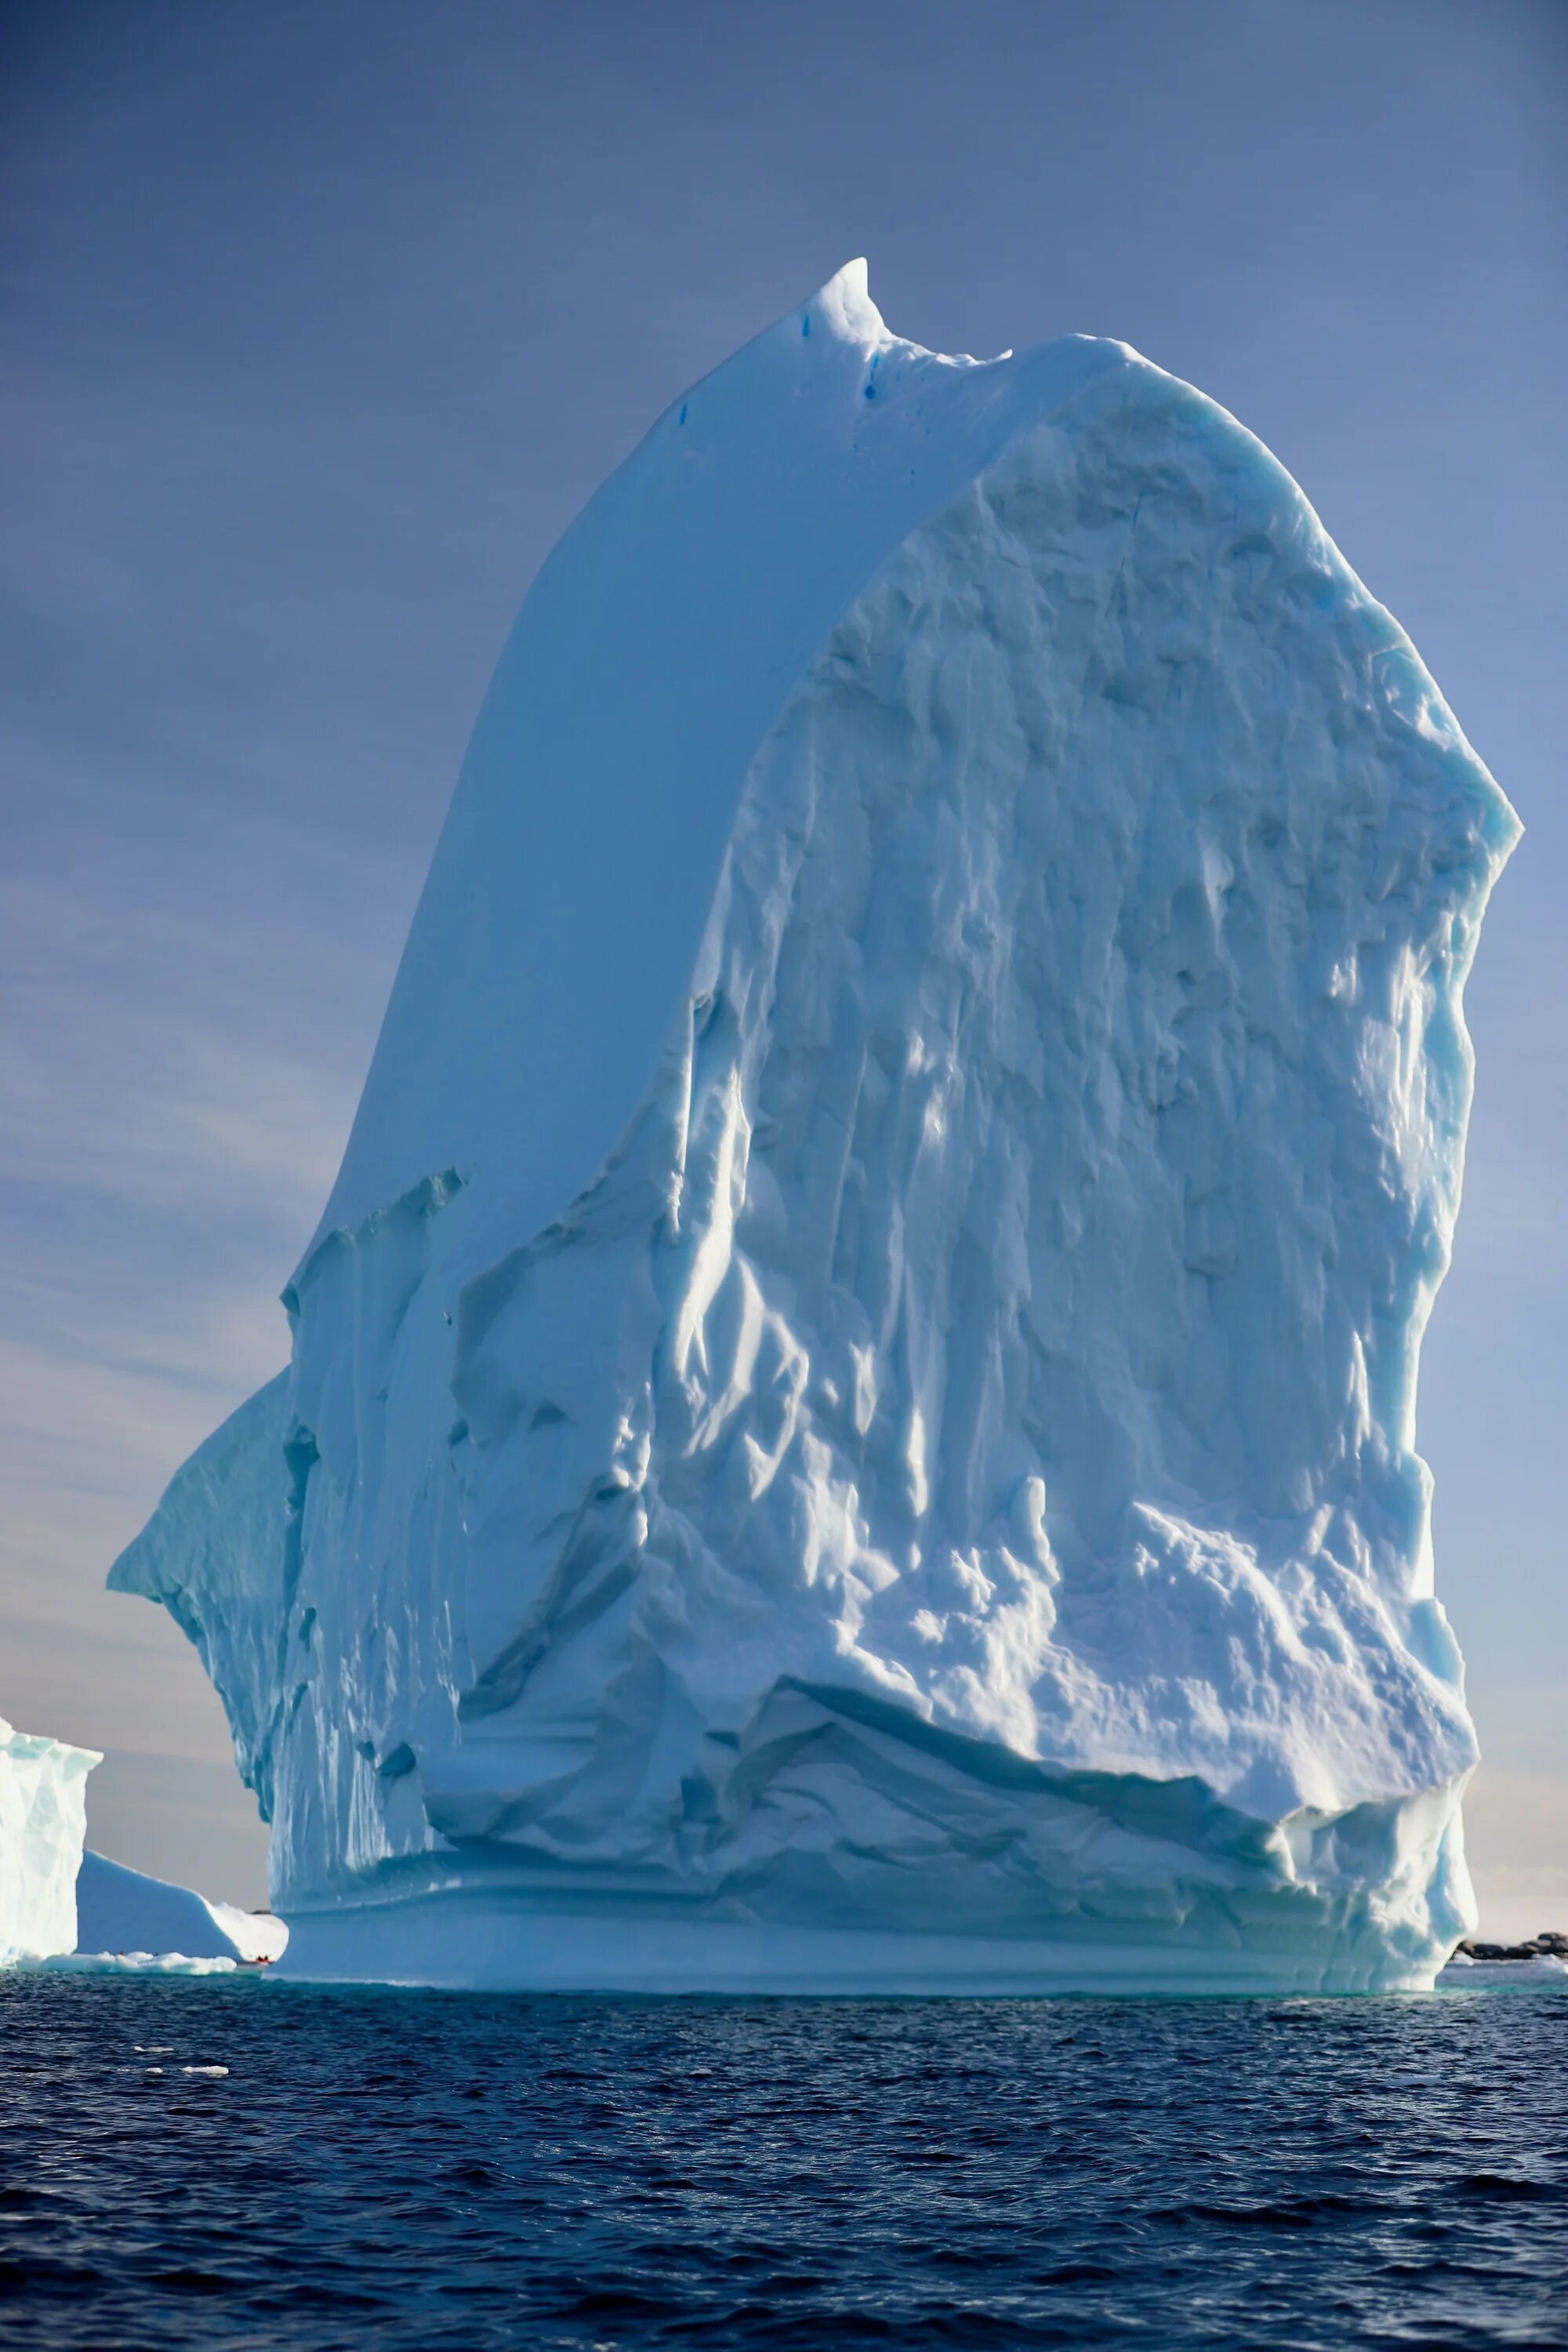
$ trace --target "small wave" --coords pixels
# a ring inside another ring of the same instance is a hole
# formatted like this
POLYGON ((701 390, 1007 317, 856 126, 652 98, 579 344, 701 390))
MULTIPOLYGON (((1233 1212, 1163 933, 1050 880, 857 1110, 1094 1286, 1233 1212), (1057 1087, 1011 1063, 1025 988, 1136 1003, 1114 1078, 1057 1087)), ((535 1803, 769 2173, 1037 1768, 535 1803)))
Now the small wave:
POLYGON ((1482 2171, 1468 2176, 1456 2185, 1461 2195, 1516 2201, 1557 2201, 1568 2193, 1556 2185, 1524 2177, 1482 2171))

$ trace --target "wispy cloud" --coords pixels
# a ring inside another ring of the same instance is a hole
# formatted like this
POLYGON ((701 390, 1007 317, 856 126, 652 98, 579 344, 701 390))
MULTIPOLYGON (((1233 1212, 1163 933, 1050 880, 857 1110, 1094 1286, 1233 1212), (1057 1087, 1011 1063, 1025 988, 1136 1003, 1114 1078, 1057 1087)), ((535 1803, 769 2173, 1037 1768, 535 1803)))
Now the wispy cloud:
POLYGON ((287 1323, 276 1296, 321 1209, 347 1130, 384 962, 319 922, 251 921, 231 902, 190 900, 188 870, 164 885, 79 855, 70 881, 25 869, 0 886, 0 1151, 10 1213, 0 1234, 0 1632, 6 1714, 89 1745, 175 1752, 230 1781, 226 1731, 195 1657, 163 1613, 103 1591, 105 1570, 189 1450, 287 1358, 287 1323))
POLYGON ((185 1207, 264 1220, 279 1235, 307 1231, 334 1173, 352 1107, 352 1080, 337 1024, 310 1024, 300 1000, 342 985, 344 958, 316 936, 291 938, 275 923, 247 936, 227 921, 196 919, 187 910, 73 889, 31 877, 0 885, 0 1149, 12 1181, 172 1213, 185 1207))
MULTIPOLYGON (((1482 1763, 1465 1803, 1466 1843, 1479 1905, 1482 1935, 1512 1940, 1552 1927, 1568 1933, 1568 1776, 1512 1771, 1482 1763)), ((1559 1708, 1564 1695, 1553 1694, 1559 1708)))

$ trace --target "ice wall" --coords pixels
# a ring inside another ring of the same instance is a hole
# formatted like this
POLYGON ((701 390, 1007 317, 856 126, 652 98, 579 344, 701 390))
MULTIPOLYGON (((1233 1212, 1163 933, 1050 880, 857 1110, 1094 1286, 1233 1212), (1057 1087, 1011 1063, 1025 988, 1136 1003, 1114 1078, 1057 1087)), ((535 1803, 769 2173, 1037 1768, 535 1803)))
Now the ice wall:
POLYGON ((889 338, 851 270, 676 405, 585 512, 538 580, 479 719, 327 1217, 289 1290, 292 1366, 195 1456, 112 1580, 170 1604, 201 1648, 273 1829, 274 1895, 298 1969, 514 1983, 942 1988, 1422 1984, 1470 1918, 1457 1806, 1475 1755, 1457 1650, 1432 1591, 1428 1475, 1414 1450, 1416 1359, 1455 1221, 1472 1070, 1459 1001, 1487 893, 1518 828, 1400 630, 1351 574, 1290 479, 1231 417, 1121 346, 1071 339, 1016 361, 948 362, 889 338))
POLYGON ((19 1733, 0 1718, 0 1962, 73 1952, 77 1939, 76 1885, 85 1836, 85 1783, 100 1755, 46 1737, 19 1733))

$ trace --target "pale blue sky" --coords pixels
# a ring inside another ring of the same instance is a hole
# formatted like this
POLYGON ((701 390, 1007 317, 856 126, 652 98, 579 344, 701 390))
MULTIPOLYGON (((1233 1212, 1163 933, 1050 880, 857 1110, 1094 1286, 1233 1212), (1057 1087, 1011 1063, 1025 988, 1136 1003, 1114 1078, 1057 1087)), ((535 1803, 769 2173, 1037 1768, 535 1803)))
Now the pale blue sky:
POLYGON ((325 1199, 424 867, 488 673, 531 572, 565 521, 675 393, 859 252, 890 327, 934 347, 988 352, 1077 329, 1121 336, 1233 408, 1295 471, 1351 561, 1406 625, 1530 830, 1499 892, 1470 995, 1481 1075, 1459 1251, 1426 1348, 1420 1440, 1437 1475, 1438 1581, 1466 1649, 1488 1762, 1471 1822, 1490 1917, 1568 1925, 1568 1588, 1558 1537, 1568 1368, 1568 1253, 1558 1207, 1568 1126, 1564 605, 1568 12, 1555 0, 964 0, 964 5, 529 5, 529 0, 12 0, 0 28, 0 417, 6 451, 0 625, 0 1167, 2 1171, 0 1712, 112 1751, 93 1786, 93 1836, 110 1852, 228 1895, 258 1896, 260 1846, 195 1658, 153 1610, 101 1593, 102 1573, 184 1453, 286 1353, 277 1293, 325 1199))

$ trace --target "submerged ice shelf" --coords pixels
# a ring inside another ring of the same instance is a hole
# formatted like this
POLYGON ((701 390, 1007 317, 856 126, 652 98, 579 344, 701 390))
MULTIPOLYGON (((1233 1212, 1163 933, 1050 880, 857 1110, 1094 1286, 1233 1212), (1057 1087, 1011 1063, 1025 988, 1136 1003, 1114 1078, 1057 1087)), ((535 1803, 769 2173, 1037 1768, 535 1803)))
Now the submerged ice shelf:
POLYGON ((286 1298, 292 1361, 187 1463, 111 1581, 164 1602, 201 1649, 272 1834, 272 1890, 295 1972, 543 1986, 947 1990, 1425 1985, 1472 1919, 1458 1806, 1476 1754, 1457 1649, 1432 1588, 1428 1474, 1414 1449, 1417 1355, 1456 1219, 1472 1067, 1460 1000, 1486 898, 1518 826, 1399 628, 1352 576, 1289 477, 1228 415, 1120 344, 1074 338, 988 363, 937 357, 887 333, 856 264, 671 407, 542 567, 486 700, 413 929, 337 1185, 286 1298))

